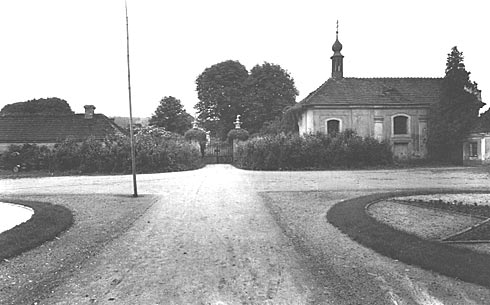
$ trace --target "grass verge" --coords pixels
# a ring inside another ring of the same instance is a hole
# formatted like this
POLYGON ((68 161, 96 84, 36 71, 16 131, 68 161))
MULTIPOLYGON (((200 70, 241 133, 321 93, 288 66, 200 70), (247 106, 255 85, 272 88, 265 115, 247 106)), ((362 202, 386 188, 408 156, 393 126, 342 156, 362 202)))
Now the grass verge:
POLYGON ((8 202, 26 206, 33 209, 34 213, 28 221, 17 226, 0 234, 0 260, 11 258, 40 245, 46 241, 54 239, 57 235, 70 227, 73 223, 73 214, 69 209, 60 205, 55 205, 43 202, 15 200, 5 200, 8 202))
POLYGON ((381 254, 394 259, 448 276, 490 288, 490 255, 475 252, 468 249, 455 247, 450 245, 428 240, 397 230, 386 224, 379 222, 367 214, 366 208, 369 204, 392 197, 442 193, 475 193, 483 191, 433 189, 431 190, 419 190, 383 193, 364 196, 340 202, 332 207, 327 214, 328 221, 350 237, 361 244, 372 249, 381 254))
POLYGON ((76 274, 110 243, 129 230, 138 219, 157 201, 159 197, 142 194, 136 198, 130 195, 98 194, 29 194, 13 195, 2 197, 0 193, 0 201, 19 203, 23 201, 38 202, 49 202, 53 205, 63 206, 72 211, 75 220, 71 227, 58 236, 59 240, 48 241, 7 261, 0 261, 0 304, 40 304, 42 300, 48 298, 57 287, 76 274))

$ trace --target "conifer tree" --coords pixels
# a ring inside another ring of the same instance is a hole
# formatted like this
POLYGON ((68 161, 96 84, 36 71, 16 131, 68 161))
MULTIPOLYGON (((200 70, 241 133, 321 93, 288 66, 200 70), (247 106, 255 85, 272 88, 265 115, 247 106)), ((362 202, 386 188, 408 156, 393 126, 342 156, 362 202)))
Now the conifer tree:
POLYGON ((432 159, 444 161, 462 162, 462 144, 465 137, 467 136, 477 119, 479 110, 483 105, 478 88, 476 83, 470 80, 470 72, 467 71, 463 62, 464 58, 463 53, 458 51, 457 47, 453 47, 447 59, 445 76, 442 82, 440 101, 434 104, 431 110, 429 124, 429 133, 428 144, 429 154, 432 159))

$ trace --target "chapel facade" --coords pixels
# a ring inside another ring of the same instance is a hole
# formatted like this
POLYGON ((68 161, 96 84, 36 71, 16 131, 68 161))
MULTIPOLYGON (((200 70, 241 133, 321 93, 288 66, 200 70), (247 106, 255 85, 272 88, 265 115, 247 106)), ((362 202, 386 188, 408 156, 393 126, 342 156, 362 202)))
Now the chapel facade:
POLYGON ((348 78, 343 76, 343 64, 342 45, 339 40, 337 31, 336 40, 332 47, 333 53, 331 57, 332 65, 331 77, 317 89, 300 102, 302 111, 298 123, 299 131, 301 135, 320 132, 327 133, 335 133, 350 129, 355 130, 359 136, 370 136, 382 141, 386 141, 391 145, 394 155, 399 159, 414 158, 423 158, 427 157, 428 116, 431 105, 438 102, 441 92, 442 78, 348 78))

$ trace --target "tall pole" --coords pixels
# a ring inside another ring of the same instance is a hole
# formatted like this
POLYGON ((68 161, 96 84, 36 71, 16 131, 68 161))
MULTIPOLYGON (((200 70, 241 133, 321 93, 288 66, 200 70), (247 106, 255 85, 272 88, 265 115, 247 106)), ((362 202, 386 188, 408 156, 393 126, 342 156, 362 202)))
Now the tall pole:
POLYGON ((127 2, 125 1, 126 22, 127 44, 127 57, 128 79, 128 83, 129 103, 130 125, 130 134, 131 156, 132 164, 133 186, 134 191, 133 193, 133 197, 138 197, 136 177, 136 170, 135 149, 133 125, 132 113, 131 92, 130 72, 129 49, 129 32, 128 19, 127 6, 127 2))

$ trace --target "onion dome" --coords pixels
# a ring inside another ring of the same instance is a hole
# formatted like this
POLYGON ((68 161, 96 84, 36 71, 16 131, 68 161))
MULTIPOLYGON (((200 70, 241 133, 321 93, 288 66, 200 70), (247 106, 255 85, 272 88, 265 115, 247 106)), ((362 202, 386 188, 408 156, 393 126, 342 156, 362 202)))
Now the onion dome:
POLYGON ((342 49, 342 45, 339 41, 337 35, 337 38, 332 47, 332 51, 333 50, 335 54, 340 54, 340 52, 342 49))

